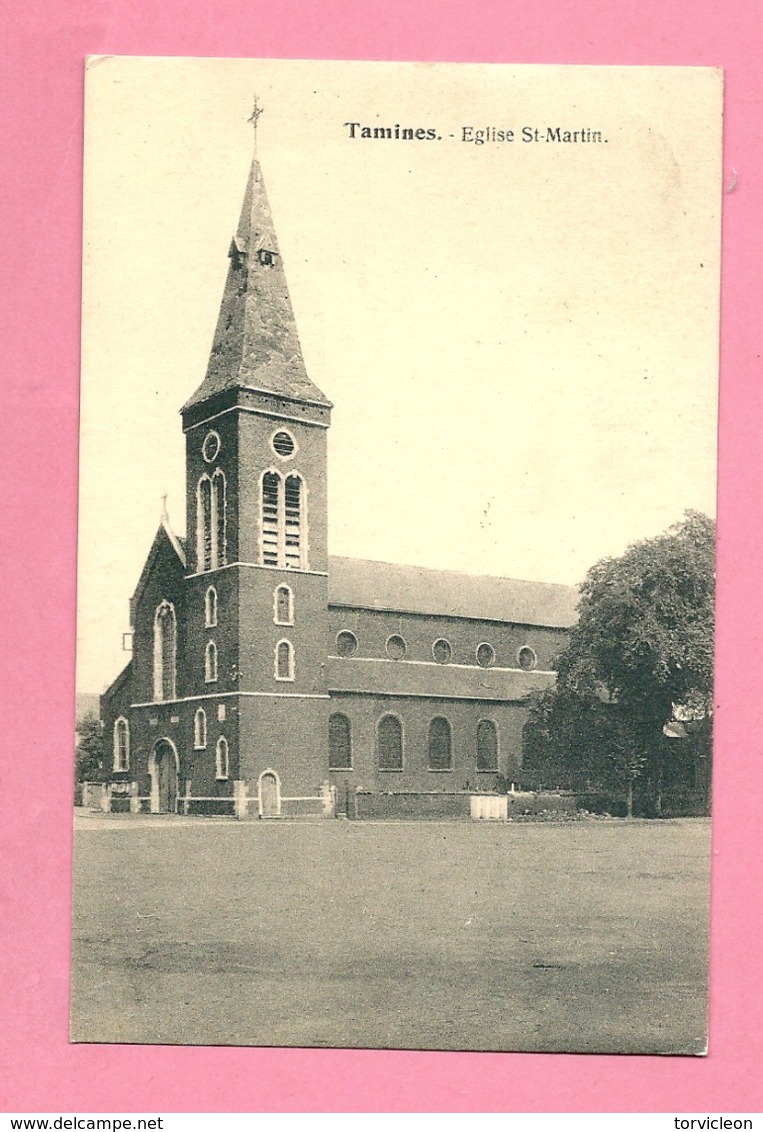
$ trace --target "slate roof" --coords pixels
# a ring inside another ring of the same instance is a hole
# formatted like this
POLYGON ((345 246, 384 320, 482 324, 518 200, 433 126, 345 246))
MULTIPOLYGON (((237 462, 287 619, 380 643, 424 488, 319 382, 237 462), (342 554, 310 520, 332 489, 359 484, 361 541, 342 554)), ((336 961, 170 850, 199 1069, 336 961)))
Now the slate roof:
POLYGON ((174 534, 167 520, 162 518, 138 582, 130 602, 131 614, 131 621, 135 609, 141 597, 158 556, 168 542, 185 570, 186 564, 186 540, 174 534))
POLYGON ((518 624, 569 629, 575 622, 579 594, 575 587, 556 584, 468 574, 462 572, 341 557, 330 557, 328 584, 330 605, 376 610, 384 610, 507 622, 518 624))
POLYGON ((229 249, 230 263, 205 379, 186 404, 183 411, 227 389, 252 389, 320 403, 330 407, 330 402, 307 376, 287 284, 259 162, 253 158, 238 227, 229 249))
POLYGON ((133 677, 133 659, 131 659, 103 693, 97 698, 99 706, 99 714, 102 715, 104 703, 123 687, 126 682, 133 677))

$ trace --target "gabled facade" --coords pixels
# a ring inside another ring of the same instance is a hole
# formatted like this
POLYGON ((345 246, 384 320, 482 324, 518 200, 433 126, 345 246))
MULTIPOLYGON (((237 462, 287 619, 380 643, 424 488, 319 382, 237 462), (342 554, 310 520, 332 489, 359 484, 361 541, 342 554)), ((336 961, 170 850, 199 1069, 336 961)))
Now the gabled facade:
POLYGON ((575 591, 566 588, 329 557, 327 541, 327 433, 332 405, 307 376, 261 171, 254 159, 238 227, 229 247, 229 269, 205 380, 181 410, 186 444, 186 542, 178 540, 164 516, 131 603, 134 658, 101 699, 106 733, 113 737, 112 806, 133 811, 235 813, 240 817, 334 812, 355 786, 386 792, 487 789, 520 768, 527 693, 553 680, 553 660, 574 617, 575 591))

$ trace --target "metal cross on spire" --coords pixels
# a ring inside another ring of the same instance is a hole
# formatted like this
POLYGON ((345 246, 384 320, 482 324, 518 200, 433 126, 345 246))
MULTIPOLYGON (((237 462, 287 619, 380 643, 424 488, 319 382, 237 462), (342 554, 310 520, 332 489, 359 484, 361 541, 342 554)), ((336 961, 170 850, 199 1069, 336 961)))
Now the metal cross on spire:
POLYGON ((253 125, 254 137, 254 143, 255 151, 256 153, 257 130, 257 124, 260 117, 264 111, 260 105, 257 95, 255 95, 252 112, 248 120, 253 125))
POLYGON ((167 503, 168 493, 166 492, 161 495, 161 499, 162 507, 160 521, 163 522, 169 522, 169 518, 167 508, 167 503))

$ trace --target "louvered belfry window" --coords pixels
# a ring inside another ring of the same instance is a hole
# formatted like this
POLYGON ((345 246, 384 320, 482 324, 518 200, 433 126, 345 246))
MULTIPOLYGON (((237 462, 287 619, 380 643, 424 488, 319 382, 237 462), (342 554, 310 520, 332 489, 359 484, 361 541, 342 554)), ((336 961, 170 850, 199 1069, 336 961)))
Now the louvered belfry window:
POLYGON ((285 566, 299 569, 301 565, 301 483, 299 476, 291 475, 285 480, 285 531, 284 546, 285 566))
POLYGON ((262 560, 264 565, 279 566, 279 502, 281 478, 278 474, 269 472, 264 475, 262 483, 262 560))
POLYGON ((306 541, 305 530, 305 493, 303 481, 299 475, 293 474, 284 479, 277 471, 267 471, 262 480, 261 517, 261 559, 263 565, 300 569, 307 567, 305 548, 306 541))

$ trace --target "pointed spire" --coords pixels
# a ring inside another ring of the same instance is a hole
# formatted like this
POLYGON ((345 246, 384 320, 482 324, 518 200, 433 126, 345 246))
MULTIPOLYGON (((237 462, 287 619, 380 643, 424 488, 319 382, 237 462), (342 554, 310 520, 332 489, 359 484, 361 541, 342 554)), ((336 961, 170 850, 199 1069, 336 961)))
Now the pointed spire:
POLYGON ((307 376, 287 284, 263 179, 256 153, 257 122, 263 111, 256 99, 250 121, 253 125, 255 148, 238 226, 229 249, 230 264, 206 375, 203 383, 183 408, 188 408, 225 389, 248 388, 330 404, 307 376))

